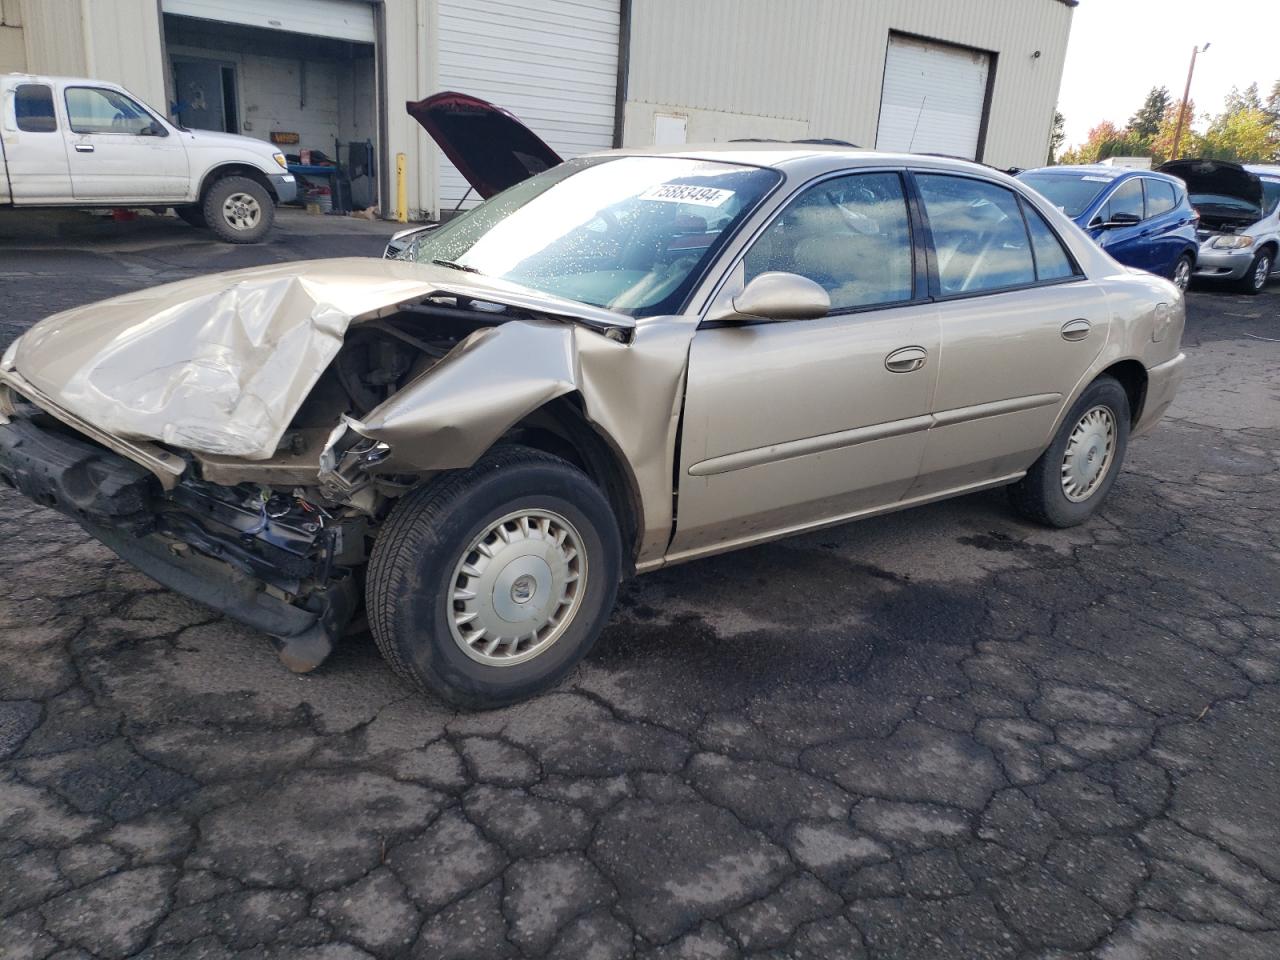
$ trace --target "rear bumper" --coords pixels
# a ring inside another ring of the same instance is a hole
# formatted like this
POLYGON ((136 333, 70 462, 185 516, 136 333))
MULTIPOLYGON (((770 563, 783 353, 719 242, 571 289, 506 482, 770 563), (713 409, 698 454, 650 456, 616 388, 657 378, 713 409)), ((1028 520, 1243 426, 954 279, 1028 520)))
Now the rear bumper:
POLYGON ((1152 430, 1171 404, 1184 377, 1186 354, 1180 352, 1176 357, 1149 369, 1146 395, 1141 416, 1131 431, 1131 436, 1139 436, 1152 430))
MULTIPOLYGON (((359 594, 353 576, 337 578, 290 601, 284 591, 251 574, 252 542, 214 528, 209 516, 195 516, 184 509, 183 500, 165 492, 152 472, 114 452, 68 432, 18 417, 0 425, 0 480, 39 504, 54 509, 79 522, 90 534, 158 582, 274 638, 282 661, 293 670, 313 670, 328 654, 358 606, 359 594)), ((259 569, 268 569, 264 558, 259 569)))

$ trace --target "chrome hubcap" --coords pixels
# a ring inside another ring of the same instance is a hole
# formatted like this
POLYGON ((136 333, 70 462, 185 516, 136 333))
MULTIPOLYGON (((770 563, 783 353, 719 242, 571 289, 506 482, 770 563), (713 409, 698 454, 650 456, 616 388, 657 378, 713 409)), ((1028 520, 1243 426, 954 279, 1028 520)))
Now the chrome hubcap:
POLYGON ((539 655, 561 637, 577 613, 586 585, 587 565, 580 534, 567 519, 549 510, 524 510, 507 515, 489 525, 468 547, 456 566, 451 586, 450 629, 460 648, 475 661, 492 666, 515 665, 539 655))
POLYGON ((1264 287, 1268 279, 1271 268, 1271 262, 1269 257, 1263 256, 1258 259, 1254 274, 1254 285, 1256 289, 1260 289, 1264 287))
POLYGON ((244 193, 234 193, 225 200, 222 208, 224 218, 228 225, 237 230, 250 230, 261 220, 262 210, 258 201, 251 195, 244 193))
POLYGON ((1192 270, 1190 263, 1184 259, 1179 261, 1175 268, 1174 283, 1179 289, 1184 291, 1188 288, 1192 270))
POLYGON ((1069 437, 1062 462, 1061 480, 1064 493, 1071 502, 1081 502, 1087 499, 1097 490, 1109 471, 1114 455, 1116 432, 1116 421, 1110 409, 1104 406, 1096 406, 1087 411, 1076 424, 1069 437))

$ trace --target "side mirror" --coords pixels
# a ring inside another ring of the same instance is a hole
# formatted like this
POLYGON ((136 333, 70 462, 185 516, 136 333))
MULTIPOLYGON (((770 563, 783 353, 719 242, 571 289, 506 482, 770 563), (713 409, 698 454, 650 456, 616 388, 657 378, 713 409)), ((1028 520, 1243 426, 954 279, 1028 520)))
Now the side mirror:
POLYGON ((1126 212, 1117 212, 1111 216, 1111 219, 1099 225, 1104 229, 1122 227, 1126 227, 1136 225, 1141 222, 1141 218, 1135 214, 1126 212))
POLYGON ((767 272, 759 275, 749 282, 743 291, 732 299, 732 310, 722 310, 707 318, 715 320, 754 320, 758 319, 777 320, 810 319, 825 316, 831 311, 830 295, 819 284, 798 274, 783 272, 767 272))

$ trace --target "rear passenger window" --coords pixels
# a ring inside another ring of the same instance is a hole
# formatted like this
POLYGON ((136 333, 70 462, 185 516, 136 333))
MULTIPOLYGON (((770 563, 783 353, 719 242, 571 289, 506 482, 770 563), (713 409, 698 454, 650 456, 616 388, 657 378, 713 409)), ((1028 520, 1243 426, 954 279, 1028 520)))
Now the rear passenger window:
POLYGON ((1075 275, 1075 269, 1069 255, 1059 239, 1036 209, 1024 201, 1023 208, 1035 258, 1037 280, 1044 281, 1067 278, 1075 275))
POLYGON ((1137 223, 1144 219, 1143 189, 1140 179, 1132 179, 1124 182, 1113 193, 1103 209, 1101 216, 1102 222, 1128 222, 1137 223))
POLYGON ((779 214, 750 249, 745 259, 745 281, 770 270, 795 273, 819 283, 829 293, 833 312, 911 300, 913 283, 913 254, 908 212, 900 175, 892 173, 869 173, 832 178, 809 188, 779 214))
POLYGON ((947 175, 917 174, 916 179, 932 232, 942 295, 984 292, 1030 284, 1037 279, 1027 232, 1016 195, 1006 188, 984 181, 947 175))
POLYGON ((1177 198, 1174 186, 1170 183, 1148 178, 1144 178, 1143 182, 1146 190, 1146 214, 1148 218, 1166 213, 1174 209, 1177 205, 1177 198))
POLYGON ((41 84, 20 84, 15 90, 15 117, 18 130, 29 132, 55 132, 57 128, 52 90, 49 86, 41 84))

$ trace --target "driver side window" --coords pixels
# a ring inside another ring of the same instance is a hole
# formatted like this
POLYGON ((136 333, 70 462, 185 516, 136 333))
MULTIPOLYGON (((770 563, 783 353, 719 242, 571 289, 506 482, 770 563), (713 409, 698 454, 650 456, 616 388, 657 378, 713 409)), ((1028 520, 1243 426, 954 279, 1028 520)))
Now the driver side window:
POLYGON ((82 134, 97 134, 110 133, 138 136, 151 134, 153 119, 151 115, 132 99, 116 91, 89 87, 71 87, 66 90, 65 97, 70 127, 74 132, 82 134))
POLYGON ((907 207, 901 179, 897 173, 866 173, 829 179, 809 188, 787 206, 756 241, 745 257, 745 282, 765 272, 778 271, 798 274, 818 283, 830 294, 832 312, 907 301, 912 298, 913 276, 912 242, 907 207))

